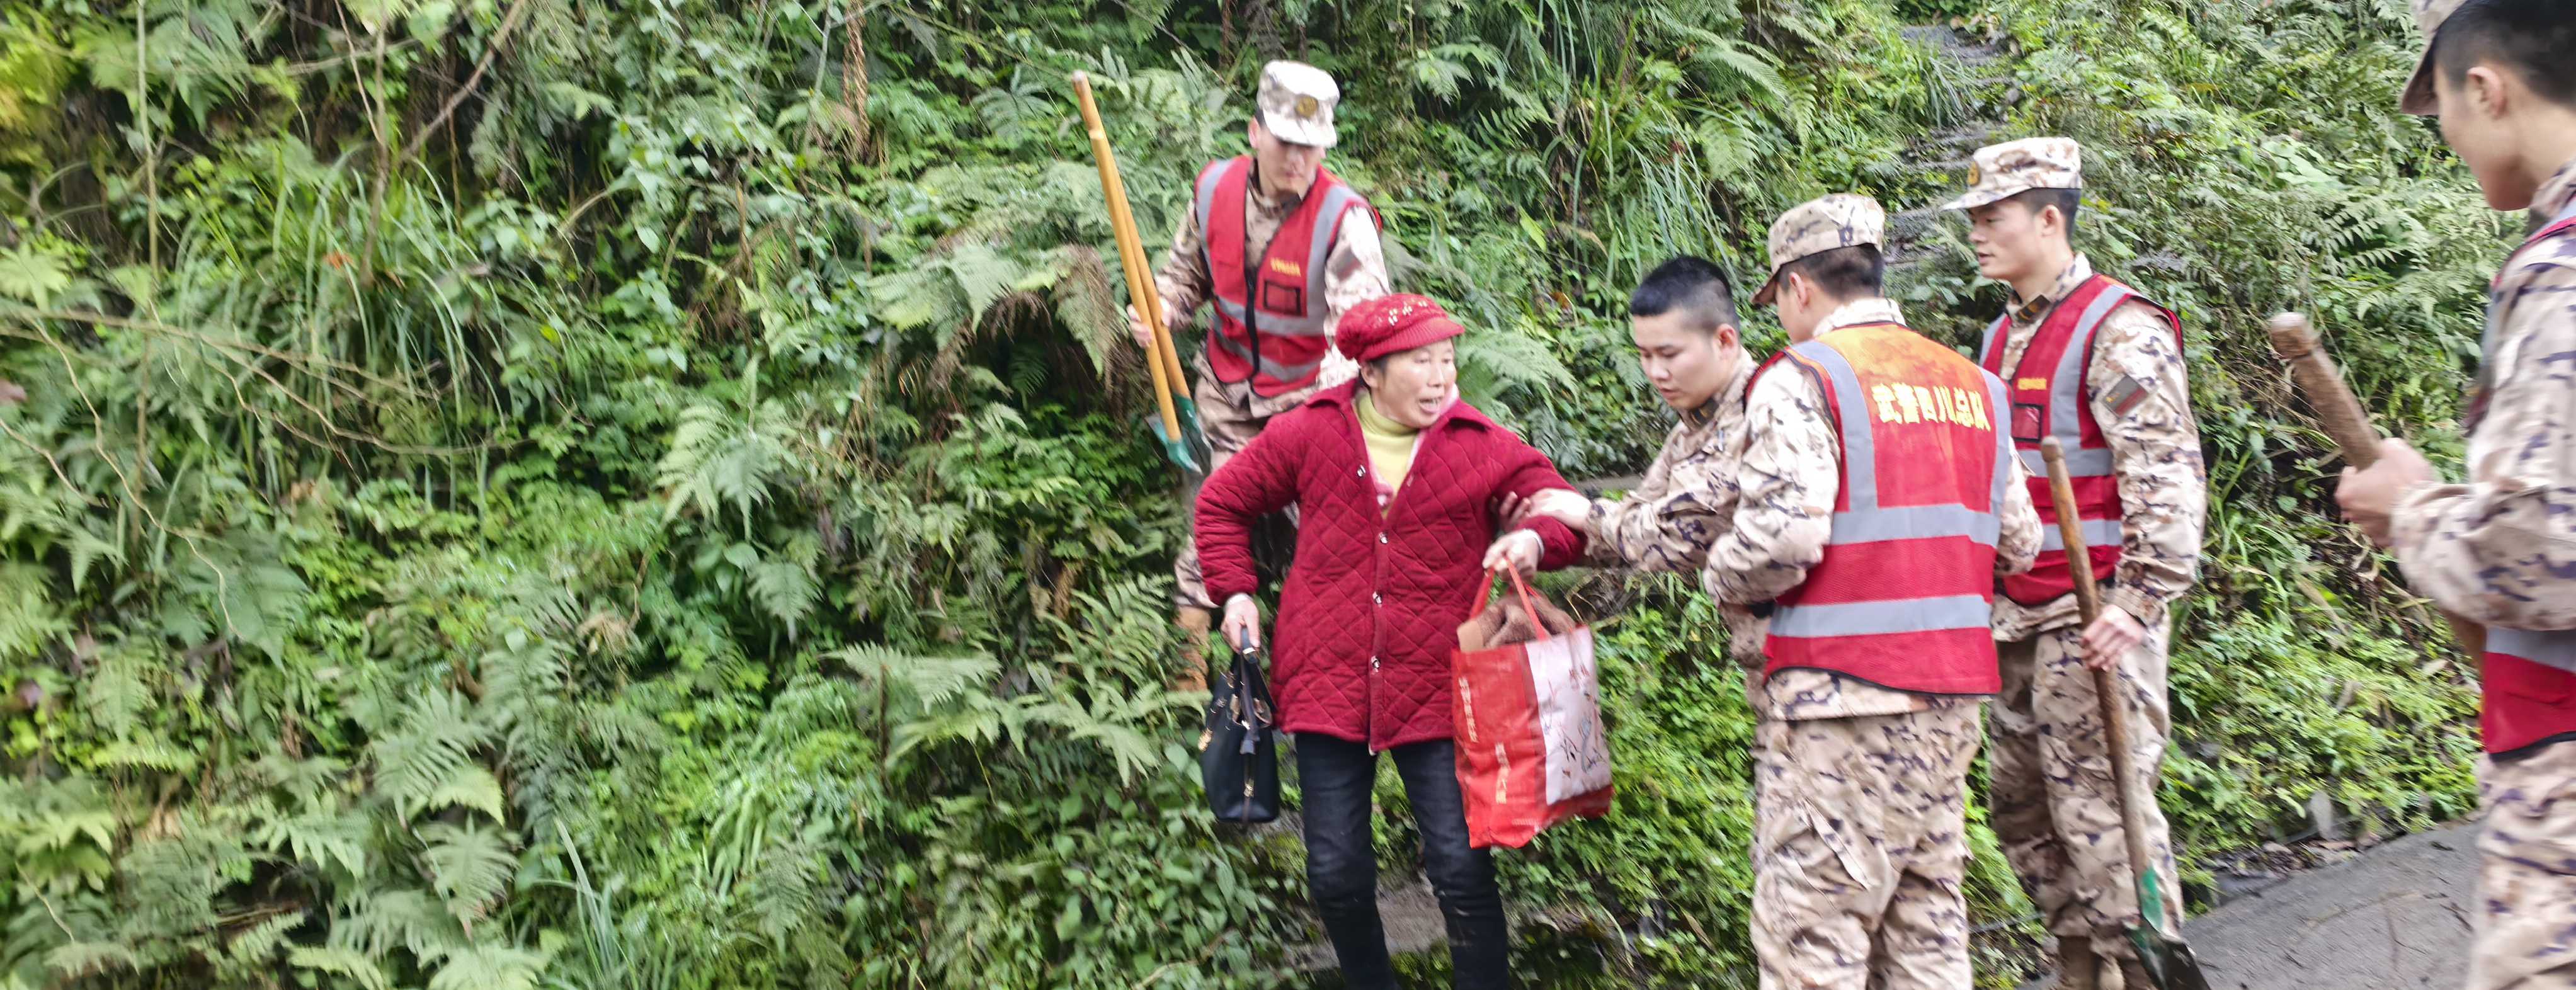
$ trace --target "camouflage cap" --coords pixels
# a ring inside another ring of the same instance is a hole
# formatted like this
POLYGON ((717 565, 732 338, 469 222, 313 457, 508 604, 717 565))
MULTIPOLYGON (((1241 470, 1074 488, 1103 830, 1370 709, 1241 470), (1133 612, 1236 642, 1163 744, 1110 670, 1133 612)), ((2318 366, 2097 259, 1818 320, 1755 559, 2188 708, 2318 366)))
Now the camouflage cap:
POLYGON ((1334 79, 1321 69, 1302 63, 1282 60, 1269 62, 1263 69, 1258 92, 1258 102, 1265 128, 1280 140, 1295 144, 1329 148, 1337 143, 1334 113, 1340 94, 1334 79))
POLYGON ((2439 28, 2467 0, 2411 0, 2413 16, 2424 37, 2425 49, 2416 69, 2401 93, 2401 111, 2413 115, 2431 115, 2438 111, 2432 76, 2432 43, 2439 28))
POLYGON ((2074 139, 2059 137, 2036 137, 1987 146, 1975 152, 1966 177, 1970 188, 1965 195, 1942 206, 1943 210, 1964 210, 1984 206, 2032 189, 2082 189, 2080 147, 2074 139))
POLYGON ((1751 300, 1756 305, 1769 305, 1777 289, 1780 269, 1791 262, 1831 250, 1865 244, 1884 248, 1885 217, 1884 208, 1870 196, 1846 193, 1830 195, 1804 203, 1784 213, 1769 229, 1768 247, 1771 275, 1751 300))

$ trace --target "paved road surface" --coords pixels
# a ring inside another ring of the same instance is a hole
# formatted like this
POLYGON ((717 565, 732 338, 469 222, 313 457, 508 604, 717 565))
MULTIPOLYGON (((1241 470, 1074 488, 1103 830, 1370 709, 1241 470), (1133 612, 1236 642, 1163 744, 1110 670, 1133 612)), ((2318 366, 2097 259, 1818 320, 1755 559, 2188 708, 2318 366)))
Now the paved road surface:
POLYGON ((2186 932, 2215 990, 2448 990, 2462 986, 2476 878, 2475 823, 2412 836, 2370 849, 2351 861, 2302 874, 2256 896, 2228 904, 2187 924, 2186 932))

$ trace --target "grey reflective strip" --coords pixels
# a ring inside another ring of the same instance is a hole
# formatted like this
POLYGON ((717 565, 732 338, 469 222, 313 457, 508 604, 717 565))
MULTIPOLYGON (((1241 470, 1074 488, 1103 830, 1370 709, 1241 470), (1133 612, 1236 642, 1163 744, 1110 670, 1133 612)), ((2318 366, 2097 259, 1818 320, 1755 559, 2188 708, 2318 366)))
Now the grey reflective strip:
POLYGON ((1337 181, 1327 193, 1315 215, 1315 230, 1310 238, 1309 257, 1305 270, 1308 280, 1309 310, 1321 310, 1325 289, 1325 274, 1330 251, 1337 240, 1337 222, 1344 212, 1360 199, 1359 194, 1350 187, 1337 181))
POLYGON ((1315 372, 1320 367, 1320 361, 1289 365, 1279 364, 1266 357, 1257 356, 1249 352, 1242 344, 1222 332, 1209 335, 1224 350, 1240 359, 1254 362, 1259 372, 1282 381, 1295 381, 1315 372))
POLYGON ((1958 505, 1929 505, 1837 513, 1832 521, 1831 540, 1836 546, 1894 540, 1966 537, 1981 545, 1993 546, 1999 537, 1999 518, 1992 512, 1981 512, 1958 505))
POLYGON ((1840 353, 1820 339, 1793 346, 1792 351, 1822 370, 1828 377, 1835 400, 1842 436, 1845 481, 1850 509, 1838 516, 1877 510, 1879 501, 1876 487, 1873 439, 1862 390, 1853 369, 1840 353))
POLYGON ((2083 393, 2085 365, 2095 332, 2110 312, 2135 294, 2124 287, 2113 285, 2104 289, 2078 319, 2052 378, 2050 400, 2053 433, 2057 435, 2069 456, 2069 474, 2076 474, 2073 456, 2080 452, 2082 414, 2087 398, 2083 393))
POLYGON ((1891 601, 1780 607, 1771 622, 1770 635, 1781 637, 1839 637, 1987 628, 1991 621, 1991 604, 1980 596, 1968 595, 1891 601))
MULTIPOLYGON (((2064 459, 2070 477, 2095 477, 2108 476, 2113 473, 2113 457, 2108 449, 2070 449, 2064 450, 2064 459)), ((2043 454, 2038 450, 2022 450, 2017 453, 2025 468, 2035 476, 2047 477, 2047 470, 2043 454)))
MULTIPOLYGON (((2088 547, 2119 547, 2123 545, 2124 534, 2121 520, 2079 520, 2079 527, 2088 547)), ((2044 526, 2042 551, 2066 551, 2062 531, 2059 525, 2053 522, 2044 526)))
POLYGON ((2560 670, 2576 674, 2576 631, 2529 631, 2490 626, 2488 631, 2487 652, 2506 654, 2560 670))
POLYGON ((1980 365, 1995 361, 1996 351, 2006 338, 2005 333, 2011 318, 2007 315, 1998 318, 1986 328, 1979 352, 1979 361, 1980 365))
POLYGON ((1204 251, 1209 241, 1209 233, 1216 194, 1231 163, 1212 167, 1204 171, 1197 184, 1195 201, 1197 218, 1204 251))
POLYGON ((1979 368, 1980 373, 1986 385, 1989 405, 1988 421, 1997 445, 1993 486, 1990 496, 1989 511, 1999 517, 2007 500, 2008 487, 2013 480, 2012 461, 2015 446, 2010 435, 2006 388, 1999 376, 1979 368))

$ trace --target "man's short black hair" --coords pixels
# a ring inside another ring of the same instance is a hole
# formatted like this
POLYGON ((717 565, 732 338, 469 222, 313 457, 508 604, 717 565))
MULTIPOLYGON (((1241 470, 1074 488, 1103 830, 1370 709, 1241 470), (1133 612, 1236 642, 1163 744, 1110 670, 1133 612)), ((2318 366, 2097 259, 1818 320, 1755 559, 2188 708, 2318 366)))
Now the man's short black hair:
POLYGON ((1781 272, 1782 279, 1793 272, 1802 276, 1835 299, 1852 300, 1875 297, 1883 294, 1885 263, 1881 250, 1875 245, 1862 244, 1820 252, 1789 263, 1781 272))
POLYGON ((1628 310, 1632 317, 1656 317, 1677 311, 1684 315, 1686 327, 1701 334, 1713 334, 1720 326, 1740 324, 1728 276, 1715 264, 1698 256, 1682 255, 1665 261, 1650 272, 1632 294, 1628 310))
POLYGON ((2034 216, 2046 208, 2053 206, 2059 209, 2070 240, 2075 230, 2077 213, 2080 206, 2081 192, 2073 189, 2035 188, 2007 197, 2006 201, 2018 203, 2034 216))
POLYGON ((2434 64, 2455 87, 2464 83, 2469 69, 2481 64, 2500 66, 2512 71, 2545 100, 2563 107, 2576 108, 2576 7, 2565 0, 2468 0, 2437 28, 2432 48, 2434 64))

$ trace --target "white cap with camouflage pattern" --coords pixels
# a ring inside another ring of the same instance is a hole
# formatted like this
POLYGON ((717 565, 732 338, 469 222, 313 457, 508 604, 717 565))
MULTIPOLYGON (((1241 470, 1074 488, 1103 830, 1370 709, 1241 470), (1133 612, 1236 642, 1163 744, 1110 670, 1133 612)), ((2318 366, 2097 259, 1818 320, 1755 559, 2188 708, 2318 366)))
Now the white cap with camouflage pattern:
POLYGON ((1973 156, 1966 178, 1970 188, 1965 195, 1942 206, 1943 210, 1975 209, 2033 189, 2055 189, 2078 190, 2082 188, 2080 145, 2071 138, 2038 136, 1979 148, 1973 156))
POLYGON ((1257 99, 1265 128, 1281 141, 1331 149, 1338 141, 1333 115, 1340 96, 1337 84, 1327 72, 1308 64, 1281 60, 1267 63, 1262 72, 1257 99))
POLYGON ((1768 242, 1771 276, 1751 299, 1754 305, 1770 305, 1778 287, 1779 272, 1786 264, 1830 250, 1861 245, 1884 248, 1885 210, 1875 199, 1865 195, 1845 193, 1825 196, 1800 205, 1784 213, 1770 228, 1768 242))
POLYGON ((2431 115, 2437 113, 2437 103, 2432 75, 2433 63, 2432 43, 2440 27, 2467 0, 2410 0, 2414 18, 2424 37, 2425 49, 2416 70, 2402 91, 2401 110, 2410 115, 2431 115))

